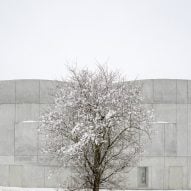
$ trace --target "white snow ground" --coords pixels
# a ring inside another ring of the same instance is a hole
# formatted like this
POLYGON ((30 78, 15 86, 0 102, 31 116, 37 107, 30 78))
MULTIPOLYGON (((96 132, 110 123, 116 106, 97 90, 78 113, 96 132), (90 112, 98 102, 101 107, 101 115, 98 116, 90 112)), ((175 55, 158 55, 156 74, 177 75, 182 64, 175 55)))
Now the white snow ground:
MULTIPOLYGON (((13 187, 4 187, 0 186, 0 191, 69 191, 65 189, 55 188, 29 188, 13 187)), ((112 190, 100 189, 100 191, 135 191, 133 190, 112 190)), ((156 190, 159 191, 170 191, 168 190, 156 190)), ((149 191, 147 190, 137 190, 140 191, 149 191)), ((181 191, 179 190, 172 190, 175 191, 181 191)), ((189 190, 183 190, 186 191, 191 191, 189 190)))
MULTIPOLYGON (((13 187, 4 187, 0 186, 0 191, 68 191, 67 189, 55 188, 29 188, 13 187)), ((99 190, 102 191, 111 191, 111 190, 101 189, 99 190)), ((112 190, 113 191, 126 191, 124 190, 112 190)), ((82 190, 80 191, 84 191, 86 190, 82 190)), ((129 189, 128 191, 130 191, 129 189)), ((139 191, 141 191, 140 189, 139 191)))

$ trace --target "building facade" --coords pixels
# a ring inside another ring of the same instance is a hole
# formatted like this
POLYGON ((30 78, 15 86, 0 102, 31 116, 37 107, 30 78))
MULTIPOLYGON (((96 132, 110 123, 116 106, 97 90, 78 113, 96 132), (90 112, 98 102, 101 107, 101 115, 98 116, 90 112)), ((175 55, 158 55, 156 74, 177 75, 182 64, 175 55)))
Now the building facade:
MULTIPOLYGON (((142 80, 143 85, 144 105, 150 109, 154 109, 155 119, 153 126, 154 130, 151 141, 145 145, 145 151, 141 157, 142 159, 137 166, 128 173, 123 173, 124 181, 124 188, 133 189, 191 189, 191 80, 178 80, 156 79, 154 80, 142 80)), ((0 81, 0 186, 37 187, 57 187, 61 183, 67 185, 67 176, 70 170, 66 168, 59 174, 53 174, 49 179, 50 171, 57 168, 57 161, 48 161, 48 157, 40 150, 43 146, 43 139, 39 134, 37 130, 39 117, 44 110, 51 104, 53 104, 53 95, 55 88, 60 82, 56 81, 40 80, 15 80, 11 81, 0 81)))

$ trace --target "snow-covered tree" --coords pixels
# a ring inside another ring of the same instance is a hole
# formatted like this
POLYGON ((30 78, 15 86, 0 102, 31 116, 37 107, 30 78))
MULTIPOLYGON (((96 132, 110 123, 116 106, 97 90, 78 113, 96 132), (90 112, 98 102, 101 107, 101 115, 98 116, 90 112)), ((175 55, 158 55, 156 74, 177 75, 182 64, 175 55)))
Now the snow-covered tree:
POLYGON ((152 117, 152 112, 146 110, 142 104, 141 85, 136 81, 128 82, 121 78, 119 73, 109 71, 106 67, 98 66, 96 71, 92 72, 87 69, 83 70, 69 69, 71 75, 68 81, 64 81, 62 85, 57 92, 55 98, 55 104, 46 112, 42 115, 40 130, 45 136, 47 140, 45 150, 59 160, 60 164, 73 166, 76 171, 75 175, 81 184, 80 188, 89 188, 94 191, 98 191, 100 187, 115 183, 115 178, 124 168, 135 166, 143 149, 143 137, 150 134, 150 124, 152 117))

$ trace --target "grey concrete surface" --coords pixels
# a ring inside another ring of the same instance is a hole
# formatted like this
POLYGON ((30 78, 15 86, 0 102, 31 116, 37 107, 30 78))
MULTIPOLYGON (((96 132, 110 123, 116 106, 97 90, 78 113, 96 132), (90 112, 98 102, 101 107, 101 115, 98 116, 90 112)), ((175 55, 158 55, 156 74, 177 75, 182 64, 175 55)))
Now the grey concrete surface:
MULTIPOLYGON (((15 80, 11 81, 0 81, 0 186, 41 187, 56 187, 61 183, 67 184, 67 180, 70 170, 66 169, 59 174, 54 174, 49 180, 49 171, 57 168, 58 164, 56 160, 50 161, 48 156, 41 151, 44 144, 43 137, 39 136, 37 130, 38 123, 22 123, 28 120, 38 121, 40 116, 50 105, 54 103, 53 96, 56 86, 61 84, 57 81, 39 80, 15 80)), ((143 102, 146 108, 154 109, 156 123, 152 126, 156 130, 152 136, 152 140, 145 145, 145 151, 142 155, 142 160, 139 162, 138 167, 148 167, 148 173, 147 179, 148 183, 147 187, 141 188, 139 182, 142 179, 136 166, 128 173, 123 174, 125 188, 133 189, 191 189, 191 81, 187 80, 179 80, 157 79, 155 80, 142 80, 143 86, 143 92, 144 98, 143 102)))
POLYGON ((9 168, 9 186, 21 187, 23 186, 22 182, 23 184, 23 165, 10 165, 9 168))
POLYGON ((40 103, 45 104, 49 104, 54 103, 54 96, 55 90, 59 84, 59 82, 55 81, 47 81, 43 80, 45 81, 40 81, 40 103))
POLYGON ((151 140, 148 140, 146 144, 145 145, 144 154, 143 152, 144 156, 164 156, 164 125, 162 124, 155 124, 153 127, 153 132, 151 136, 151 140))
POLYGON ((154 103, 153 108, 155 112, 154 115, 155 113, 155 120, 158 121, 163 121, 171 123, 176 123, 176 107, 177 105, 173 103, 171 104, 167 103, 169 104, 161 104, 157 103, 159 104, 155 104, 154 103))
POLYGON ((188 119, 188 105, 186 104, 177 104, 177 120, 176 124, 177 130, 177 155, 180 156, 187 156, 188 144, 187 146, 188 138, 188 123, 187 125, 188 119))
POLYGON ((189 79, 187 88, 188 96, 188 103, 191 104, 191 81, 189 79))
POLYGON ((169 183, 168 188, 171 189, 183 189, 183 171, 182 167, 178 167, 180 166, 176 167, 169 167, 169 183))
POLYGON ((37 166, 30 166, 28 165, 23 167, 23 178, 22 183, 23 185, 21 186, 26 187, 43 187, 44 185, 44 168, 37 166))
POLYGON ((144 84, 143 82, 142 85, 143 92, 142 92, 144 96, 143 102, 148 104, 148 103, 152 104, 153 103, 154 95, 154 90, 153 88, 154 80, 144 80, 144 84))
POLYGON ((15 81, 1 81, 0 84, 0 103, 7 104, 5 103, 12 104, 10 103, 15 103, 15 81))
POLYGON ((1 164, 0 167, 0 185, 3 186, 9 186, 9 165, 7 165, 1 164))
POLYGON ((16 104, 16 124, 23 123, 21 122, 30 120, 34 121, 38 121, 39 119, 40 105, 38 104, 16 104))
POLYGON ((188 119, 187 123, 188 127, 188 156, 191 156, 191 104, 188 104, 188 119))
POLYGON ((165 80, 161 79, 163 80, 154 80, 153 88, 154 90, 154 103, 162 103, 160 104, 167 103, 176 103, 176 80, 165 80))
POLYGON ((176 100, 177 98, 177 103, 183 104, 186 103, 184 104, 188 103, 188 93, 187 89, 188 85, 188 81, 186 80, 177 80, 176 84, 177 88, 176 86, 177 90, 176 89, 177 93, 177 97, 176 100))
POLYGON ((165 135, 164 140, 165 138, 164 143, 165 156, 177 156, 177 132, 176 125, 174 124, 165 124, 164 127, 164 137, 165 135))
POLYGON ((37 155, 38 144, 37 141, 37 127, 39 127, 35 124, 31 123, 21 123, 15 126, 15 154, 16 156, 20 156, 25 155, 23 156, 30 155, 37 155))
POLYGON ((38 80, 17 80, 16 83, 15 91, 16 93, 16 103, 37 103, 37 105, 40 101, 40 81, 38 80))

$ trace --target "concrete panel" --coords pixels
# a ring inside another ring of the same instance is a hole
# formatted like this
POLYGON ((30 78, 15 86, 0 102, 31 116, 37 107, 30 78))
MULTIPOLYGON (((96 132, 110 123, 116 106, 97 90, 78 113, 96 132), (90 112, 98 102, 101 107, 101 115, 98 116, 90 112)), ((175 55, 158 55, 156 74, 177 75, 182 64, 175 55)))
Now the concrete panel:
POLYGON ((26 187, 44 187, 44 167, 34 166, 23 166, 23 186, 26 187))
POLYGON ((168 189, 183 189, 183 167, 169 167, 169 185, 168 189))
POLYGON ((39 133, 38 136, 38 149, 37 147, 38 151, 38 155, 44 156, 48 155, 46 152, 46 140, 45 135, 39 133))
POLYGON ((0 186, 9 186, 9 166, 7 165, 0 165, 0 186))
POLYGON ((1 105, 0 106, 0 155, 13 155, 14 153, 14 130, 15 112, 15 105, 13 104, 3 104, 1 105))
POLYGON ((188 163, 188 172, 187 176, 188 180, 188 185, 187 189, 191 189, 191 157, 187 157, 188 163))
POLYGON ((187 136, 188 138, 188 108, 187 104, 177 104, 177 125, 176 123, 177 129, 177 156, 185 156, 187 155, 187 151, 188 147, 187 148, 188 141, 187 136))
POLYGON ((22 187, 23 171, 23 166, 19 165, 10 165, 9 168, 9 176, 10 186, 15 187, 22 187))
POLYGON ((0 84, 0 103, 15 103, 15 81, 1 81, 0 84))
POLYGON ((37 124, 31 123, 19 123, 21 124, 17 124, 15 128, 15 155, 20 156, 25 155, 23 156, 32 155, 37 155, 37 124))
POLYGON ((0 165, 3 165, 8 164, 6 165, 14 164, 14 156, 0 156, 0 165))
POLYGON ((176 123, 176 104, 154 104, 153 109, 154 107, 154 113, 156 122, 159 122, 164 121, 162 122, 176 123))
POLYGON ((187 166, 187 157, 165 157, 165 165, 166 167, 173 166, 182 166, 186 168, 187 166))
POLYGON ((188 175, 187 173, 188 179, 188 185, 187 189, 191 189, 191 157, 187 157, 188 163, 188 175))
POLYGON ((153 109, 153 104, 142 104, 146 110, 148 110, 152 111, 153 109))
POLYGON ((164 157, 143 157, 141 161, 140 162, 139 166, 142 166, 149 167, 148 177, 149 179, 149 189, 161 189, 162 191, 164 184, 164 157))
POLYGON ((177 154, 177 133, 176 124, 164 124, 165 140, 164 139, 165 143, 165 156, 176 156, 177 154))
POLYGON ((0 155, 8 156, 9 155, 14 155, 14 128, 13 126, 1 125, 0 123, 0 155))
POLYGON ((27 120, 32 121, 30 120, 35 121, 39 121, 39 118, 40 108, 39 104, 16 104, 16 123, 22 123, 22 121, 29 121, 27 120))
POLYGON ((42 165, 53 166, 58 166, 59 164, 58 160, 57 159, 50 156, 45 155, 41 155, 39 156, 38 154, 38 164, 42 165))
MULTIPOLYGON (((165 182, 164 183, 164 188, 169 190, 170 186, 172 187, 172 185, 170 185, 170 183, 169 179, 170 179, 169 175, 170 175, 169 171, 171 167, 181 167, 182 169, 182 189, 186 189, 187 187, 187 172, 188 174, 187 165, 188 165, 187 161, 187 157, 165 157, 165 174, 164 178, 165 182)), ((179 189, 178 187, 177 189, 179 189)))
POLYGON ((176 80, 169 80, 166 79, 162 80, 154 80, 154 103, 176 103, 176 80))
POLYGON ((188 103, 190 103, 191 105, 191 80, 188 80, 188 103))
POLYGON ((28 164, 37 164, 37 156, 15 156, 15 161, 14 159, 16 165, 17 164, 21 164, 19 165, 23 164, 21 165, 28 164))
POLYGON ((137 181, 138 183, 137 178, 137 167, 135 167, 131 169, 128 173, 124 173, 124 177, 126 177, 124 182, 125 184, 125 188, 131 189, 136 188, 137 188, 137 181))
POLYGON ((153 103, 153 80, 143 80, 142 82, 141 80, 142 86, 143 101, 143 103, 153 103))
POLYGON ((181 104, 188 103, 188 91, 187 89, 188 85, 188 81, 186 80, 177 80, 177 101, 178 105, 180 102, 181 104))
POLYGON ((0 107, 0 155, 13 155, 14 153, 14 130, 15 112, 15 105, 13 104, 1 104, 0 107))
POLYGON ((54 103, 54 99, 55 93, 60 82, 55 81, 41 80, 40 83, 40 103, 44 103, 46 104, 50 103, 54 103))
POLYGON ((151 139, 146 143, 144 147, 144 151, 143 155, 146 156, 164 156, 164 124, 153 124, 153 125, 152 129, 153 128, 151 136, 151 139))
POLYGON ((59 168, 53 167, 45 167, 45 187, 55 187, 55 188, 59 187, 60 183, 60 177, 59 179, 60 175, 60 173, 57 169, 59 168))
POLYGON ((188 156, 191 156, 191 104, 188 104, 188 156))
POLYGON ((67 167, 63 168, 61 168, 59 172, 59 179, 58 181, 60 184, 61 185, 64 187, 64 186, 67 187, 72 185, 74 183, 70 181, 72 180, 71 179, 72 175, 75 176, 74 173, 75 175, 75 170, 71 168, 67 167))
POLYGON ((39 103, 40 101, 40 93, 39 80, 17 80, 16 83, 16 103, 39 103))
POLYGON ((0 107, 0 121, 1 125, 5 125, 10 126, 14 125, 15 119, 15 105, 13 104, 1 104, 0 107))

